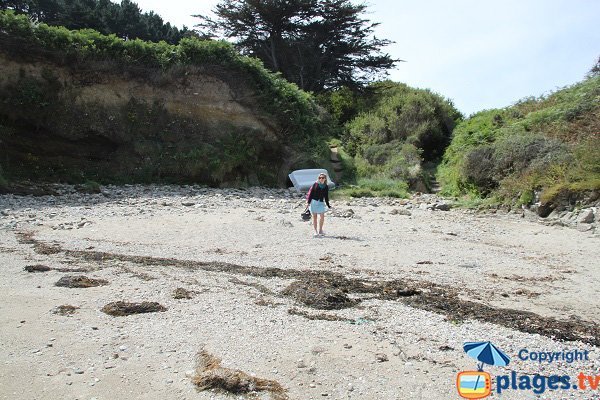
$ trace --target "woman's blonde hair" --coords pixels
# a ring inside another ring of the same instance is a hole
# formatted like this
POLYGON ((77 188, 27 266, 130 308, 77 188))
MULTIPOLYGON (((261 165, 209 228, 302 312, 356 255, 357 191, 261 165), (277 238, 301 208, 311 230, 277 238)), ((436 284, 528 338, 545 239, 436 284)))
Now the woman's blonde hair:
POLYGON ((324 178, 324 183, 327 184, 328 182, 327 175, 323 173, 320 173, 318 176, 317 181, 318 183, 319 178, 324 177, 325 179, 324 178))

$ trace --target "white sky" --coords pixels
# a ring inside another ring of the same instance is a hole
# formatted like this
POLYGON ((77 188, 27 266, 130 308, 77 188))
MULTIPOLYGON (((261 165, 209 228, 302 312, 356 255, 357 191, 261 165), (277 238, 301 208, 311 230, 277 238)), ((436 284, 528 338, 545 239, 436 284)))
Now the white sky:
MULTIPOLYGON (((381 24, 375 33, 379 37, 396 42, 384 49, 394 58, 406 60, 390 72, 390 79, 420 88, 428 88, 452 100, 458 109, 467 115, 483 109, 506 107, 525 97, 542 95, 582 80, 600 55, 600 0, 370 0, 365 18, 381 24)), ((161 16, 165 22, 190 28, 198 22, 191 14, 209 14, 218 0, 135 0, 143 11, 153 11, 161 16)))

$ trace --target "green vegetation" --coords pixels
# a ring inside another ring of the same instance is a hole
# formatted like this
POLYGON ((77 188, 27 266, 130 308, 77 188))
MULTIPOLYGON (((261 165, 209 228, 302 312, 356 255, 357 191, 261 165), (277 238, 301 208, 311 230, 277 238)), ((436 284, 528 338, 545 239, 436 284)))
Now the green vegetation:
POLYGON ((408 186, 406 182, 398 180, 382 178, 359 178, 356 183, 356 185, 347 185, 333 192, 334 197, 353 197, 357 198, 364 197, 386 197, 405 198, 409 197, 408 186))
POLYGON ((26 14, 33 19, 54 26, 63 26, 69 29, 93 29, 104 34, 114 34, 121 38, 138 39, 158 42, 162 40, 175 45, 184 37, 194 34, 185 27, 180 30, 176 27, 164 22, 161 17, 152 12, 142 13, 137 4, 129 0, 122 0, 119 5, 108 0, 5 0, 0 0, 0 11, 9 9, 19 14, 26 14))
POLYGON ((99 183, 91 180, 87 180, 82 184, 77 187, 79 191, 86 193, 100 193, 101 191, 101 187, 99 183))
POLYGON ((6 80, 0 88, 0 137, 9 139, 3 146, 30 149, 1 160, 6 178, 61 179, 81 183, 87 179, 102 182, 192 181, 214 185, 274 184, 279 180, 277 167, 285 156, 300 160, 291 167, 304 167, 328 157, 326 139, 332 131, 332 122, 327 120, 310 95, 264 68, 259 60, 242 56, 227 42, 185 38, 177 45, 120 39, 114 35, 106 36, 92 30, 69 31, 65 28, 33 23, 25 16, 9 12, 0 12, 0 52, 23 63, 44 59, 51 63, 40 75, 22 69, 18 79, 6 80), (187 74, 198 74, 199 70, 226 82, 241 93, 239 102, 277 132, 277 139, 267 139, 264 132, 250 127, 242 128, 226 120, 215 126, 199 117, 173 116, 160 100, 131 97, 125 104, 85 103, 77 101, 80 88, 117 78, 136 81, 159 88, 177 84, 186 84, 187 74), (71 83, 59 78, 51 64, 70 69, 81 83, 71 83), (82 154, 78 161, 70 154, 82 154))
POLYGON ((207 65, 224 67, 233 72, 242 73, 246 75, 250 83, 255 85, 262 106, 284 126, 288 134, 310 138, 315 136, 322 128, 316 105, 310 95, 278 76, 267 71, 259 60, 240 55, 230 43, 223 41, 200 40, 195 38, 185 38, 177 45, 170 45, 165 42, 154 43, 137 39, 125 41, 114 35, 103 35, 96 31, 87 29, 72 32, 65 28, 33 23, 25 15, 15 15, 12 11, 0 12, 0 31, 14 41, 9 51, 25 57, 36 50, 32 45, 37 45, 37 51, 53 51, 54 60, 78 62, 91 61, 110 61, 116 63, 115 70, 122 66, 131 67, 158 68, 163 71, 182 66, 207 65))
POLYGON ((443 186, 443 194, 454 196, 466 196, 473 199, 482 198, 493 199, 494 202, 517 205, 527 205, 539 200, 543 203, 557 202, 560 197, 576 198, 586 192, 600 189, 600 101, 600 76, 591 74, 588 79, 544 97, 524 99, 511 107, 479 112, 457 126, 452 142, 445 154, 437 176, 443 186))
MULTIPOLYGON (((268 70, 259 59, 243 56, 229 42, 183 37, 155 18, 153 27, 172 43, 122 39, 123 31, 105 28, 110 24, 89 10, 118 6, 104 0, 66 2, 2 1, 2 7, 30 13, 29 17, 11 10, 0 11, 0 54, 11 62, 2 71, 10 71, 0 84, 0 188, 5 188, 12 179, 44 179, 83 183, 82 190, 99 191, 99 182, 190 182, 232 186, 280 184, 282 170, 322 166, 331 170, 327 145, 336 146, 343 167, 342 188, 333 195, 357 197, 376 196, 407 197, 410 190, 426 191, 435 172, 445 195, 459 197, 463 206, 550 204, 576 200, 600 188, 600 59, 582 82, 544 97, 524 99, 510 108, 481 111, 465 120, 449 100, 432 92, 388 81, 363 86, 371 78, 360 71, 382 72, 396 61, 378 52, 386 42, 368 38, 374 25, 357 16, 366 9, 346 2, 295 2, 289 11, 295 16, 299 10, 314 19, 312 26, 302 21, 276 33, 283 46, 270 52, 267 65, 303 87, 319 92, 315 97, 268 70), (96 86, 129 82, 164 93, 176 88, 188 88, 197 76, 208 76, 227 85, 236 104, 250 111, 252 123, 232 121, 222 109, 209 116, 170 109, 164 99, 124 94, 115 89, 108 95, 96 86), (338 44, 364 44, 360 58, 348 47, 345 54, 331 53, 323 43, 332 39, 320 30, 333 27, 342 14, 331 8, 337 4, 345 7, 351 26, 366 28, 354 38, 348 24, 339 26, 338 44), (92 29, 75 30, 33 22, 36 11, 48 19, 71 18, 60 7, 83 11, 82 25, 105 24, 102 31, 118 33, 106 35, 92 29), (332 57, 332 71, 312 71, 309 67, 318 67, 319 50, 332 57), (303 77, 289 71, 303 71, 303 77)), ((139 30, 151 25, 134 3, 124 0, 119 7, 132 11, 139 30)), ((236 44, 249 54, 260 55, 271 42, 262 40, 236 44)), ((249 2, 222 1, 220 18, 237 17, 238 8, 249 2)), ((256 32, 282 21, 267 13, 256 32)), ((228 30, 224 20, 207 22, 208 28, 228 30)), ((281 5, 267 4, 265 9, 281 5)))
POLYGON ((403 84, 386 81, 370 85, 361 97, 343 89, 320 99, 338 118, 348 118, 348 114, 355 110, 355 116, 346 123, 346 131, 343 137, 342 162, 346 164, 351 172, 345 182, 357 185, 348 189, 349 193, 355 197, 373 195, 396 196, 406 197, 408 187, 414 190, 427 190, 430 178, 423 165, 424 161, 434 162, 440 158, 446 146, 450 143, 453 127, 461 118, 460 114, 449 101, 438 95, 427 90, 415 89, 403 84), (347 156, 353 157, 351 162, 347 161, 347 156))

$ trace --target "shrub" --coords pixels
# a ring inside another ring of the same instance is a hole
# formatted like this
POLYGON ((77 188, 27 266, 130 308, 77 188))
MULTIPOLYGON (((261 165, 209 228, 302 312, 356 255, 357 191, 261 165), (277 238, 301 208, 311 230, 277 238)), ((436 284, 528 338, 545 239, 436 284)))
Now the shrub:
POLYGON ((410 88, 406 85, 388 81, 372 84, 367 95, 373 98, 364 102, 371 105, 347 124, 348 135, 344 141, 351 144, 358 154, 365 152, 369 146, 397 141, 402 142, 408 141, 422 150, 423 157, 427 160, 434 159, 441 156, 445 148, 449 143, 454 126, 462 117, 450 102, 442 97, 427 90, 410 88))
POLYGON ((597 150, 600 146, 598 115, 600 115, 600 77, 592 77, 570 87, 564 88, 546 97, 525 99, 506 109, 481 111, 456 126, 453 139, 445 154, 436 176, 443 186, 442 194, 455 196, 468 195, 486 196, 510 204, 528 204, 536 200, 533 193, 541 191, 542 202, 568 192, 600 189, 600 156, 597 150))
MULTIPOLYGON (((344 147, 355 160, 357 180, 368 178, 394 180, 403 184, 405 188, 409 186, 422 189, 429 180, 421 165, 423 161, 435 160, 441 156, 451 137, 454 126, 462 117, 451 102, 438 95, 427 90, 411 88, 403 84, 386 81, 376 83, 369 86, 360 101, 355 101, 354 108, 361 111, 345 125, 346 131, 343 141, 344 147)), ((381 195, 382 191, 369 190, 375 195, 381 195)))
POLYGON ((493 146, 489 145, 480 146, 469 151, 466 155, 461 175, 463 176, 466 183, 475 187, 481 192, 485 194, 497 187, 498 182, 494 178, 496 169, 494 162, 495 150, 493 146))

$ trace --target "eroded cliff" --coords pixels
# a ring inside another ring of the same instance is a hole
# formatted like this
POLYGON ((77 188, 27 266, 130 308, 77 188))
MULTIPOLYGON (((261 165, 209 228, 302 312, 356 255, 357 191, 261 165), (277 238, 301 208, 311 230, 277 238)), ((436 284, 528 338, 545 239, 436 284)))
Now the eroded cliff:
MULTIPOLYGON (((280 78, 268 75, 250 62, 220 62, 209 59, 205 62, 176 62, 158 67, 131 59, 126 47, 116 56, 103 56, 96 48, 92 57, 73 45, 71 49, 54 48, 0 28, 0 163, 4 176, 10 179, 30 179, 76 181, 88 180, 122 182, 194 182, 216 186, 259 185, 282 185, 290 168, 305 165, 315 158, 315 133, 322 120, 315 106, 312 115, 306 116, 308 130, 302 131, 303 110, 295 109, 285 96, 273 96, 273 82, 281 88, 280 78)), ((191 50, 172 45, 172 51, 181 53, 191 50)))

